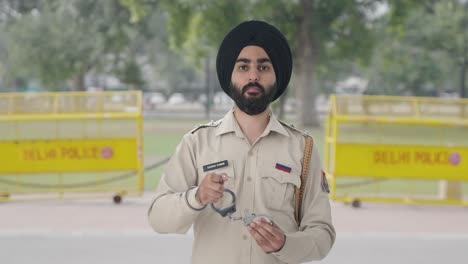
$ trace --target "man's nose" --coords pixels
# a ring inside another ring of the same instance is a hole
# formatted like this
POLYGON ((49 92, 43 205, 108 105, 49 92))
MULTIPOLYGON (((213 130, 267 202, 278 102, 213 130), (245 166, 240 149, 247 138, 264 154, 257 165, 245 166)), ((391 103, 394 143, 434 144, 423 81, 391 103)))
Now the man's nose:
POLYGON ((256 68, 252 68, 249 72, 249 82, 258 82, 259 80, 259 73, 257 69, 256 68))

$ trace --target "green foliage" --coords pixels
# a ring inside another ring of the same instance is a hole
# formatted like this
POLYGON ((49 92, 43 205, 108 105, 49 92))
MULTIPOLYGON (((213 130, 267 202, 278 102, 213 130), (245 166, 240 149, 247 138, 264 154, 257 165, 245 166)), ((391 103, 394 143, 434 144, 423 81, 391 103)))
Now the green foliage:
POLYGON ((381 24, 377 30, 381 32, 379 36, 380 40, 373 58, 372 66, 367 73, 370 80, 370 93, 377 94, 393 94, 397 95, 406 94, 429 96, 433 96, 444 90, 456 91, 455 87, 462 86, 454 80, 454 70, 462 65, 464 60, 468 62, 468 54, 463 50, 468 50, 468 28, 463 26, 464 19, 468 19, 468 12, 464 12, 464 6, 458 1, 423 1, 417 4, 409 0, 404 6, 408 7, 404 12, 405 17, 399 12, 394 11, 389 13, 386 23, 381 24))
POLYGON ((435 0, 293 0, 242 0, 238 1, 218 0, 35 0, 0 0, 0 76, 3 86, 10 86, 22 80, 38 79, 49 86, 63 89, 66 82, 91 72, 95 74, 112 74, 125 83, 135 86, 145 85, 150 89, 176 89, 202 83, 207 58, 212 60, 224 34, 239 22, 250 19, 265 20, 283 30, 291 45, 296 64, 292 84, 299 90, 313 87, 314 91, 334 92, 335 83, 352 75, 364 76, 370 80, 370 92, 380 94, 398 94, 433 95, 439 91, 464 89, 468 72, 468 3, 456 0, 439 1, 435 0), (301 54, 308 47, 312 49, 313 57, 306 57, 301 54), (313 65, 300 71, 302 64, 313 65), (305 76, 306 80, 298 81, 300 76, 305 76))
POLYGON ((463 61, 463 52, 468 46, 468 9, 468 3, 466 6, 459 3, 461 1, 449 0, 447 1, 439 2, 433 6, 430 13, 420 9, 415 11, 410 17, 407 24, 408 32, 407 34, 410 41, 415 44, 428 49, 444 51, 458 63, 463 61))
MULTIPOLYGON (((7 28, 10 37, 8 45, 10 56, 14 70, 24 75, 40 79, 45 85, 51 85, 82 76, 92 70, 104 71, 117 65, 120 60, 128 63, 131 52, 132 40, 135 31, 139 30, 138 25, 131 24, 130 12, 116 0, 105 0, 101 1, 85 0, 62 1, 54 0, 42 0, 37 10, 20 16, 7 28)), ((131 65, 135 67, 139 65, 131 65)))
MULTIPOLYGON (((186 52, 198 62, 201 57, 206 56, 207 49, 217 48, 225 34, 235 25, 243 20, 256 19, 264 20, 273 24, 282 30, 285 34, 293 48, 293 53, 302 48, 302 43, 297 43, 297 36, 301 29, 299 25, 301 17, 309 15, 304 13, 300 2, 296 1, 275 0, 239 1, 165 1, 163 5, 169 13, 168 28, 170 36, 170 42, 172 47, 186 52)), ((368 61, 369 51, 373 44, 371 32, 369 25, 368 13, 375 8, 375 3, 380 1, 342 1, 315 1, 313 24, 306 29, 319 40, 322 62, 349 57, 360 57, 364 61, 368 61)))
MULTIPOLYGON (((380 0, 368 1, 351 1, 347 0, 327 1, 291 1, 281 0, 205 1, 166 0, 163 6, 169 13, 168 28, 171 46, 184 52, 197 67, 200 63, 200 58, 205 57, 209 50, 217 48, 225 34, 235 25, 244 20, 253 19, 263 20, 273 24, 282 30, 286 35, 291 45, 296 67, 294 78, 303 78, 296 82, 301 90, 309 90, 310 84, 315 83, 316 72, 309 72, 309 69, 327 68, 338 60, 359 57, 363 64, 369 61, 369 51, 373 45, 372 26, 372 20, 369 15, 376 7, 380 0), (302 51, 310 49, 314 52, 312 57, 303 56, 302 51)), ((299 98, 305 101, 300 105, 314 107, 313 93, 308 92, 299 98)), ((313 117, 314 121, 298 120, 301 124, 305 125, 314 123, 318 124, 316 115, 304 114, 300 117, 313 117)), ((311 109, 300 108, 305 113, 311 109)))
POLYGON ((139 65, 134 61, 136 60, 130 60, 130 61, 124 64, 123 69, 117 72, 122 82, 128 84, 132 85, 135 88, 141 88, 141 86, 145 84, 144 80, 143 80, 141 71, 139 65))
POLYGON ((158 1, 150 0, 119 0, 119 3, 124 7, 128 9, 131 15, 130 18, 130 22, 133 23, 137 23, 141 21, 144 17, 148 15, 152 8, 149 7, 152 5, 156 5, 158 1))
POLYGON ((194 69, 185 59, 182 53, 170 48, 169 43, 168 34, 166 28, 167 15, 162 10, 156 10, 145 18, 146 22, 142 24, 144 31, 140 34, 145 35, 136 38, 134 42, 141 44, 135 48, 140 56, 145 58, 145 64, 151 69, 150 76, 154 79, 147 81, 147 88, 151 90, 161 90, 168 94, 176 90, 181 87, 186 87, 190 84, 196 82, 197 75, 196 73, 198 69, 194 69))
POLYGON ((382 39, 378 44, 375 51, 371 65, 368 72, 368 77, 370 81, 367 93, 374 94, 401 95, 405 94, 425 96, 431 96, 436 93, 442 73, 438 63, 441 59, 441 54, 436 52, 431 52, 409 43, 404 39, 399 40, 391 35, 381 34, 382 39))
POLYGON ((56 8, 48 7, 42 11, 41 16, 33 15, 28 15, 18 20, 15 24, 10 27, 11 37, 9 45, 12 59, 16 62, 14 66, 19 71, 31 76, 35 76, 39 78, 46 84, 51 84, 57 81, 64 80, 72 77, 78 72, 86 71, 88 63, 81 58, 89 58, 86 60, 94 60, 93 51, 94 40, 89 38, 89 27, 81 21, 73 19, 72 15, 66 8, 56 8))
POLYGON ((163 6, 169 14, 167 22, 167 26, 169 34, 169 42, 171 47, 175 49, 183 52, 191 63, 199 69, 202 60, 213 48, 217 48, 221 41, 227 31, 242 20, 243 8, 241 1, 234 1, 224 0, 216 1, 212 0, 208 1, 202 1, 168 0, 163 2, 163 6))
POLYGON ((27 14, 39 8, 41 0, 4 0, 0 2, 0 23, 8 23, 14 20, 21 15, 27 14))

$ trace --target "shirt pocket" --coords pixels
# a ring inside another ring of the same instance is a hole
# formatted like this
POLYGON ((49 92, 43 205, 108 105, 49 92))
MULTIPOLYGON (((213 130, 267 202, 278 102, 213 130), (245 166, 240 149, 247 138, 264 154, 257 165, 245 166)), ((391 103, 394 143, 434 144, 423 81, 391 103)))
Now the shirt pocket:
POLYGON ((261 185, 264 201, 266 207, 273 210, 284 211, 293 211, 295 202, 295 189, 300 187, 301 183, 300 179, 300 175, 296 174, 294 169, 290 172, 286 172, 273 167, 268 168, 264 168, 263 172, 261 175, 261 185))
POLYGON ((199 163, 198 170, 198 172, 200 176, 198 182, 199 185, 201 181, 207 174, 212 173, 221 174, 225 173, 228 178, 228 179, 227 183, 226 181, 224 186, 229 189, 234 190, 235 186, 234 164, 232 160, 221 159, 219 160, 209 160, 199 163), (217 167, 217 164, 221 164, 222 166, 217 167), (227 162, 227 165, 224 165, 223 162, 227 162))

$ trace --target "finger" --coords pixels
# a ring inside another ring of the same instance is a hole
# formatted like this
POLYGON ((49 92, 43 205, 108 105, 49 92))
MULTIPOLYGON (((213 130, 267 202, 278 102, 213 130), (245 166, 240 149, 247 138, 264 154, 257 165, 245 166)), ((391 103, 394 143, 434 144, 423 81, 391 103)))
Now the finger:
POLYGON ((269 217, 263 216, 259 216, 254 220, 257 220, 262 223, 265 223, 271 226, 273 226, 273 221, 268 218, 269 217))
POLYGON ((264 244, 267 242, 266 238, 260 233, 258 231, 256 226, 252 224, 250 224, 247 228, 249 232, 259 245, 264 244))
POLYGON ((204 203, 204 204, 212 202, 215 200, 219 200, 222 196, 223 198, 223 192, 221 192, 214 190, 210 189, 210 187, 208 186, 203 187, 205 188, 201 188, 200 187, 199 192, 200 201, 204 203))
POLYGON ((221 191, 221 193, 213 191, 206 193, 207 197, 210 201, 211 202, 216 202, 223 197, 223 193, 221 191))
POLYGON ((213 172, 210 176, 211 182, 214 183, 222 183, 224 182, 222 178, 222 175, 214 173, 213 172))
POLYGON ((222 176, 223 183, 229 180, 229 178, 226 173, 221 173, 221 178, 222 176))
POLYGON ((263 218, 259 219, 261 220, 255 221, 255 223, 262 227, 265 231, 272 235, 274 239, 278 240, 282 238, 284 235, 283 231, 274 223, 269 220, 267 220, 263 218))
POLYGON ((268 247, 269 247, 267 252, 271 252, 276 251, 283 247, 285 241, 285 237, 284 233, 279 226, 275 225, 272 225, 270 221, 262 218, 255 221, 250 224, 255 228, 257 232, 265 238, 268 242, 268 247))
POLYGON ((272 245, 266 238, 261 235, 255 227, 249 225, 247 228, 251 235, 255 240, 258 246, 260 246, 264 252, 268 252, 273 251, 273 249, 272 245))
POLYGON ((211 175, 211 181, 215 183, 224 184, 224 182, 228 180, 227 174, 223 173, 219 174, 213 173, 211 175))
POLYGON ((203 200, 204 204, 215 203, 217 203, 219 200, 220 199, 215 197, 209 196, 205 196, 203 200))
POLYGON ((223 185, 218 183, 213 183, 213 182, 208 185, 207 186, 210 191, 216 192, 222 194, 224 191, 224 187, 223 185))
POLYGON ((254 222, 252 222, 249 226, 252 230, 255 235, 259 240, 261 242, 264 244, 266 244, 270 242, 272 236, 267 234, 269 232, 265 232, 265 230, 259 225, 254 222))
POLYGON ((277 239, 277 237, 271 231, 271 229, 269 230, 266 228, 271 227, 270 225, 265 223, 261 223, 260 221, 255 221, 257 222, 253 222, 252 225, 258 233, 268 241, 272 243, 276 241, 277 239))
POLYGON ((215 192, 221 194, 223 193, 223 190, 220 190, 218 185, 210 183, 208 183, 203 185, 199 187, 201 194, 206 194, 215 192))

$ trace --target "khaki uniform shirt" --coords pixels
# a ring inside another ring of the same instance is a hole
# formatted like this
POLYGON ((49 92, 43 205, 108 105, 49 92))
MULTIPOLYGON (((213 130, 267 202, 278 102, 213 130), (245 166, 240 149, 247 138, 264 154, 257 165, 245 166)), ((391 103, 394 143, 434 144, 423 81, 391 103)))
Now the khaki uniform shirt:
POLYGON ((272 115, 265 130, 258 140, 251 145, 241 130, 231 110, 224 118, 210 125, 201 127, 184 136, 166 167, 156 192, 156 196, 148 212, 149 221, 154 230, 159 233, 186 233, 193 224, 194 238, 192 257, 192 263, 197 264, 225 263, 229 264, 270 263, 297 263, 322 259, 328 254, 335 240, 335 231, 332 225, 328 193, 323 186, 321 162, 315 144, 312 154, 302 207, 303 217, 299 228, 294 217, 294 189, 300 187, 300 178, 305 142, 305 135, 298 131, 281 123, 272 115), (271 216, 273 221, 287 234, 285 244, 280 251, 268 254, 263 252, 241 221, 230 221, 228 217, 222 217, 209 206, 200 211, 193 210, 187 203, 196 208, 202 207, 195 198, 196 188, 188 190, 192 186, 197 186, 205 175, 211 171, 219 173, 226 173, 229 178, 224 187, 231 189, 237 196, 237 212, 232 216, 243 216, 245 208, 257 214, 265 214, 271 216), (278 169, 277 164, 291 168, 290 172, 278 169), (205 166, 211 164, 222 164, 222 166, 209 166, 209 172, 205 166))

